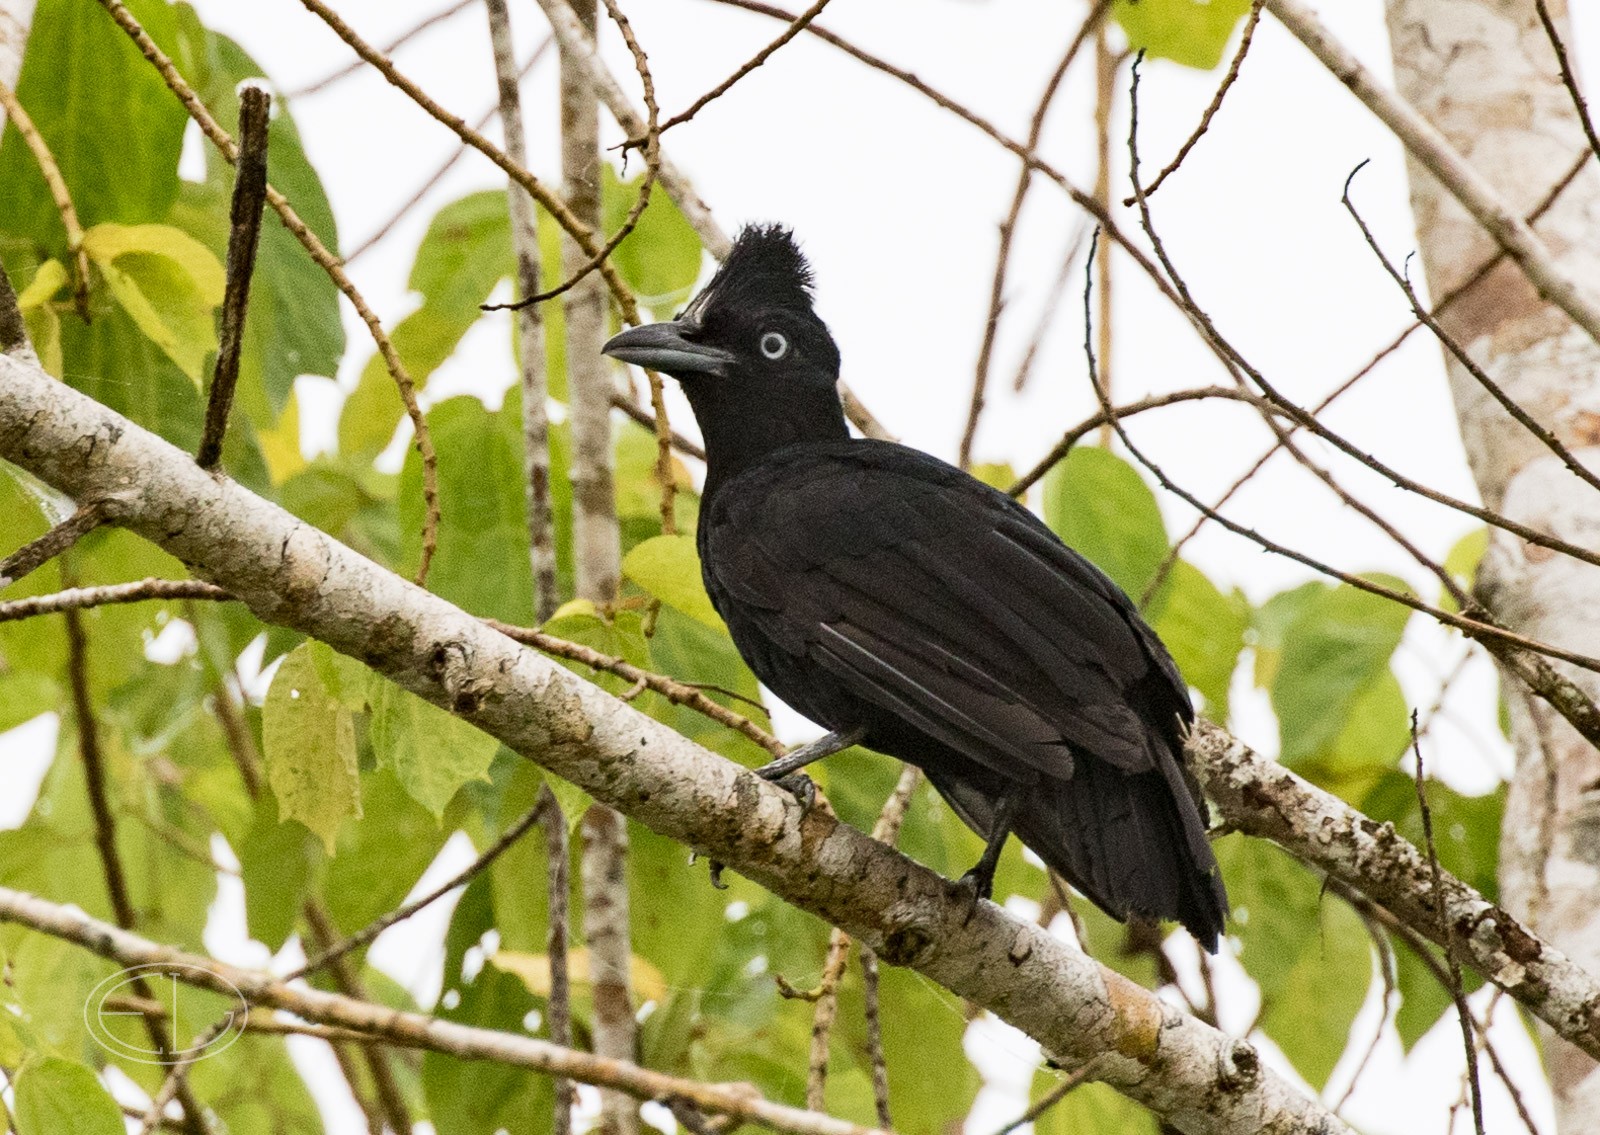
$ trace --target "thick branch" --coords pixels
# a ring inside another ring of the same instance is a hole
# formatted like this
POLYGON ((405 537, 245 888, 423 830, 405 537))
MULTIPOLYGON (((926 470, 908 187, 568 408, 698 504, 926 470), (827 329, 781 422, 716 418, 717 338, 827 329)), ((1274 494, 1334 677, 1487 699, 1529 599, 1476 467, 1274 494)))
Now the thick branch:
POLYGON ((113 520, 153 540, 240 599, 262 618, 309 633, 465 719, 652 829, 724 864, 869 944, 883 961, 910 967, 1030 1034, 1059 1061, 1082 1066, 1192 1135, 1217 1135, 1237 1131, 1338 1133, 1346 1126, 1262 1065, 1254 1049, 1171 1007, 1042 930, 986 902, 972 911, 965 891, 816 808, 805 814, 793 796, 692 742, 445 602, 396 576, 236 484, 198 469, 183 452, 32 366, 0 356, 0 454, 74 497, 103 499, 113 520))

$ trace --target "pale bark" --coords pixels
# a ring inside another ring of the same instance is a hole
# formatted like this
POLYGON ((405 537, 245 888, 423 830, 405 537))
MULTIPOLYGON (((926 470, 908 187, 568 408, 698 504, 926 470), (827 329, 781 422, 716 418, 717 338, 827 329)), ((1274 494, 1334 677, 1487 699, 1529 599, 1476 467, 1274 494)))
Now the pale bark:
POLYGON ((17 357, 0 356, 0 454, 78 500, 105 500, 112 520, 152 540, 243 601, 261 618, 311 634, 473 724, 647 826, 735 870, 862 940, 890 964, 908 966, 1026 1032, 1065 1065, 1092 1065, 1091 1074, 1138 1100, 1188 1135, 1346 1133, 1344 1123, 1261 1064, 1256 1051, 1167 1004, 1039 928, 985 902, 969 915, 968 892, 816 808, 805 813, 791 795, 708 751, 430 593, 416 587, 229 480, 200 471, 189 455, 17 357))
MULTIPOLYGON (((530 540, 530 563, 534 585, 534 616, 540 624, 549 618, 559 603, 551 494, 547 379, 545 369, 545 339, 540 304, 528 304, 517 311, 518 359, 522 405, 525 492, 530 540)), ((519 79, 506 0, 488 0, 487 5, 499 96, 499 109, 507 155, 518 167, 527 165, 519 79)), ((507 188, 512 240, 516 261, 519 299, 535 295, 540 292, 540 255, 533 199, 513 180, 507 188)))
MULTIPOLYGON (((620 533, 616 512, 611 433, 612 370, 600 351, 605 337, 604 289, 600 276, 591 272, 563 296, 570 414, 574 557, 577 595, 604 607, 616 601, 620 584, 620 533)), ((599 803, 586 812, 582 825, 583 924, 594 994, 593 1043, 597 1054, 627 1061, 635 1058, 636 1026, 630 990, 631 948, 628 895, 626 820, 599 803)), ((602 228, 598 99, 588 71, 563 43, 560 55, 563 190, 571 210, 597 233, 602 228)), ((639 1129, 637 1104, 623 1094, 602 1091, 601 1130, 607 1135, 636 1135, 639 1129)), ((581 270, 590 257, 574 241, 563 239, 563 271, 570 275, 581 270)), ((597 0, 580 0, 573 8, 590 37, 595 33, 597 0)))
MULTIPOLYGON (((1528 209, 1562 176, 1587 143, 1532 0, 1390 0, 1387 6, 1399 93, 1425 114, 1516 212, 1528 209)), ((1500 872, 1503 901, 1510 910, 1592 972, 1600 962, 1600 756, 1558 715, 1511 680, 1505 682, 1518 762, 1504 817, 1500 872)), ((1514 265, 1503 265, 1443 317, 1446 328, 1511 396, 1592 468, 1600 459, 1600 347, 1552 304, 1544 302, 1514 265)), ((1549 451, 1513 421, 1453 359, 1448 368, 1467 456, 1485 503, 1515 519, 1587 547, 1600 546, 1600 497, 1572 476, 1549 451)), ((1600 639, 1600 570, 1496 533, 1479 573, 1478 589, 1509 628, 1556 644, 1587 649, 1600 639)), ((1440 295, 1465 279, 1495 244, 1430 175, 1412 163, 1412 200, 1431 291, 1440 295)), ((1563 273, 1592 295, 1600 291, 1600 175, 1591 164, 1538 224, 1539 234, 1563 273)), ((1560 1130, 1574 1133, 1600 1130, 1600 1067, 1591 1056, 1552 1036, 1546 1049, 1560 1130)), ((1596 675, 1557 664, 1593 698, 1600 693, 1596 675)), ((1549 4, 1565 32, 1565 3, 1549 4)))

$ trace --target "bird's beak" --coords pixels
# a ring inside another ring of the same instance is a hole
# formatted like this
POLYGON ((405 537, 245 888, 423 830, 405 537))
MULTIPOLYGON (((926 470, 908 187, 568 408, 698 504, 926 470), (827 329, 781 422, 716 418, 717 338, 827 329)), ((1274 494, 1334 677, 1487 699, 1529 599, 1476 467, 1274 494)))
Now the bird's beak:
POLYGON ((732 352, 694 341, 685 335, 685 326, 680 320, 633 327, 623 331, 609 340, 602 349, 602 353, 626 362, 675 376, 705 374, 725 377, 736 358, 732 352))

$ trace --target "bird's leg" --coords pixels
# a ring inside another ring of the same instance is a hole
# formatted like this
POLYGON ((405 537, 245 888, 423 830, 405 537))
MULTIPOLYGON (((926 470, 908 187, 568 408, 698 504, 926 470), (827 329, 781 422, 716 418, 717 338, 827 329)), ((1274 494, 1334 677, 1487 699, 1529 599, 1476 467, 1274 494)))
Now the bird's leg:
POLYGON ((989 898, 992 893, 994 875, 1014 818, 1030 786, 1019 783, 1008 789, 997 802, 993 813, 984 853, 973 867, 961 877, 960 885, 971 888, 973 893, 972 908, 975 912, 977 900, 989 898))
POLYGON ((864 726, 857 725, 846 729, 833 730, 814 741, 792 750, 784 756, 754 770, 757 775, 770 781, 779 781, 790 774, 808 765, 840 751, 860 741, 866 731, 864 726))

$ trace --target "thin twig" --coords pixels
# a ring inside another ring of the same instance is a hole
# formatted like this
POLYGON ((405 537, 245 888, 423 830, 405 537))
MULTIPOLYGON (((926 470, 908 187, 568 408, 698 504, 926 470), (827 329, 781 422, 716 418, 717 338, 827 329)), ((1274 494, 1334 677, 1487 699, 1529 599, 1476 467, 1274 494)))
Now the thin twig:
POLYGON ((684 111, 673 117, 660 127, 663 132, 690 120, 707 105, 724 94, 746 76, 758 68, 773 54, 805 29, 831 0, 817 0, 814 4, 804 12, 792 19, 788 27, 775 39, 764 47, 726 79, 698 98, 684 111))
POLYGON ((84 240, 85 234, 64 178, 52 152, 13 90, 0 79, 0 111, 15 128, 32 155, 48 188, 65 230, 68 251, 74 265, 73 288, 75 306, 82 320, 89 323, 91 316, 89 303, 90 267, 84 240))
MULTIPOLYGON (((542 787, 537 806, 545 834, 547 866, 548 914, 546 947, 550 973, 550 989, 546 1005, 547 1030, 551 1043, 564 1047, 572 1047, 571 990, 569 956, 570 912, 570 853, 567 821, 560 804, 547 784, 542 787)), ((572 1080, 557 1075, 553 1080, 553 1135, 570 1135, 575 1092, 572 1080)))
POLYGON ((227 252, 226 282, 217 355, 197 460, 201 468, 214 469, 220 461, 224 436, 238 378, 248 303, 267 182, 267 157, 271 96, 260 86, 246 85, 240 94, 237 170, 230 211, 230 233, 227 252))
MULTIPOLYGON (((457 0, 454 4, 423 19, 395 38, 381 49, 385 55, 392 55, 407 43, 425 31, 463 11, 478 0, 457 0)), ((333 84, 358 72, 367 63, 358 59, 324 77, 285 95, 286 99, 295 99, 318 93, 333 84)))
POLYGON ((106 605, 157 600, 199 599, 204 600, 229 601, 233 597, 220 587, 203 581, 149 578, 129 583, 77 588, 0 603, 0 623, 71 610, 92 608, 106 605))
POLYGON ((879 989, 879 968, 877 956, 869 946, 862 944, 859 952, 863 977, 865 1030, 870 1063, 876 1113, 879 1125, 886 1129, 892 1127, 888 1078, 882 1038, 879 989))
MULTIPOLYGON (((989 304, 975 370, 974 381, 967 421, 960 444, 958 463, 963 469, 970 465, 971 449, 984 403, 994 344, 1002 311, 1004 290, 1013 240, 1024 203, 1033 179, 1034 168, 1024 162, 1018 172, 1018 179, 1007 214, 999 229, 999 239, 991 282, 989 304)), ((1030 122, 1026 145, 1031 152, 1037 150, 1048 113, 1068 69, 1090 34, 1110 6, 1111 0, 1095 0, 1043 89, 1030 122)))
POLYGON ((464 869, 428 893, 376 918, 360 930, 339 941, 332 943, 281 979, 287 983, 323 969, 354 951, 368 945, 391 926, 406 920, 452 891, 469 883, 485 870, 544 815, 545 805, 542 797, 531 809, 514 822, 464 869))
POLYGON ((1379 956, 1380 975, 1383 983, 1380 1017, 1370 1040, 1347 1085, 1333 1107, 1334 1114, 1339 1115, 1356 1090, 1384 1037, 1397 1000, 1396 963, 1392 944, 1377 920, 1359 911, 1358 913, 1379 956))
MULTIPOLYGON (((425 519, 416 582, 424 583, 436 549, 439 520, 437 457, 426 420, 417 401, 415 384, 386 331, 339 261, 294 210, 286 197, 269 184, 266 198, 284 224, 352 304, 366 326, 396 385, 414 432, 414 441, 421 456, 425 519)), ((98 0, 150 62, 201 129, 229 163, 238 162, 238 148, 231 137, 223 130, 176 68, 120 0, 98 0)))
POLYGON ((376 1042, 402 1048, 441 1052, 467 1059, 486 1060, 622 1090, 640 1100, 683 1098, 698 1108, 799 1135, 878 1135, 855 1123, 769 1101, 747 1086, 708 1083, 669 1075, 626 1061, 609 1059, 518 1034, 468 1026, 312 988, 291 986, 267 974, 241 968, 153 942, 68 907, 0 886, 0 919, 67 941, 124 966, 159 963, 169 967, 180 982, 244 997, 252 1005, 284 1010, 305 1021, 368 1034, 376 1042))
MULTIPOLYGON (((104 518, 103 508, 97 503, 92 502, 80 506, 69 518, 0 561, 0 589, 7 588, 71 547, 100 524, 104 518)), ((11 604, 0 604, 0 610, 6 609, 11 604)))
MULTIPOLYGON (((1143 190, 1146 197, 1153 195, 1172 173, 1176 171, 1205 134, 1237 79, 1242 65, 1251 45, 1260 17, 1264 0, 1253 0, 1240 42, 1227 72, 1194 131, 1180 148, 1174 157, 1143 190)), ((1134 205, 1136 198, 1131 196, 1123 200, 1124 207, 1134 205)))
POLYGON ((1555 54, 1564 84, 1570 95, 1592 152, 1596 157, 1600 159, 1600 141, 1589 112, 1588 106, 1569 58, 1564 42, 1544 0, 1535 0, 1536 10, 1555 54))
POLYGON ((1072 266, 1088 232, 1089 225, 1082 223, 1076 226, 1060 259, 1060 265, 1047 293, 1045 301, 1035 322, 1035 326, 1013 377, 1012 387, 1013 393, 1021 393, 1030 377, 1046 333, 1055 321, 1072 275, 1072 266))
POLYGON ((1465 1050, 1473 1116, 1476 1135, 1484 1135, 1481 1089, 1471 1014, 1463 992, 1461 970, 1453 949, 1453 930, 1445 910, 1441 873, 1433 833, 1431 811, 1427 798, 1423 758, 1418 737, 1417 713, 1413 709, 1411 719, 1413 742, 1415 788, 1419 806, 1426 855, 1432 878, 1435 910, 1439 933, 1445 945, 1445 960, 1449 974, 1448 990, 1456 1007, 1465 1050))
POLYGON ((624 660, 534 629, 522 628, 491 619, 487 624, 516 641, 599 670, 605 670, 633 683, 643 680, 650 689, 675 704, 683 705, 745 736, 775 756, 782 756, 788 750, 781 742, 748 719, 717 703, 696 688, 662 675, 643 670, 624 660))
POLYGON ((1045 1095, 1031 1105, 1020 1116, 996 1130, 995 1135, 1008 1135, 1022 1127, 1035 1121, 1088 1079, 1088 1067, 1077 1069, 1065 1076, 1045 1095))
MULTIPOLYGON (((458 139, 458 143, 449 156, 419 187, 415 192, 369 235, 344 255, 342 261, 347 267, 388 235, 402 219, 408 215, 470 150, 466 143, 458 139)), ((554 41, 546 35, 517 73, 518 82, 526 78, 554 41)), ((500 113, 498 101, 474 121, 473 129, 480 132, 500 113)), ((364 61, 357 61, 355 68, 364 65, 364 61)))
MULTIPOLYGON (((66 625, 68 676, 78 734, 78 745, 94 825, 95 843, 116 924, 124 930, 132 930, 137 920, 117 842, 115 814, 107 790, 107 775, 92 698, 88 670, 88 643, 78 611, 68 609, 66 625)), ((183 1077, 175 1073, 176 1088, 184 1113, 184 1122, 191 1135, 210 1135, 203 1107, 183 1077)), ((158 1017, 142 1016, 150 1040, 163 1062, 171 1060, 173 1049, 165 1023, 158 1017)), ((138 976, 129 985, 138 996, 154 1001, 150 985, 138 976)))
POLYGON ((1552 432, 1537 421, 1493 379, 1427 309, 1418 296, 1407 274, 1390 261, 1350 197, 1350 185, 1367 163, 1363 161, 1355 167, 1347 178, 1341 200, 1359 228, 1367 244, 1386 272, 1404 294, 1417 319, 1426 326, 1446 349, 1502 408, 1557 457, 1567 469, 1593 488, 1600 490, 1600 477, 1591 472, 1552 432))
MULTIPOLYGON (((542 314, 534 304, 519 311, 517 340, 524 458, 524 478, 535 622, 548 621, 559 603, 552 499, 545 341, 542 314)), ((499 110, 507 155, 519 165, 526 165, 526 150, 520 93, 507 0, 487 0, 486 6, 499 95, 499 110)), ((525 297, 539 291, 540 255, 534 202, 518 184, 508 181, 507 196, 518 288, 525 297)))

